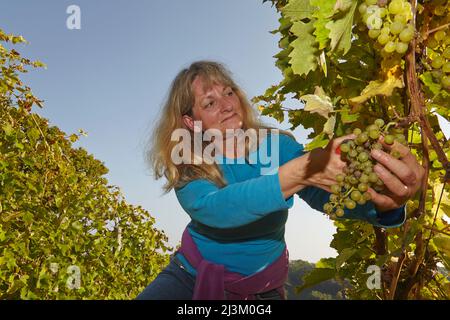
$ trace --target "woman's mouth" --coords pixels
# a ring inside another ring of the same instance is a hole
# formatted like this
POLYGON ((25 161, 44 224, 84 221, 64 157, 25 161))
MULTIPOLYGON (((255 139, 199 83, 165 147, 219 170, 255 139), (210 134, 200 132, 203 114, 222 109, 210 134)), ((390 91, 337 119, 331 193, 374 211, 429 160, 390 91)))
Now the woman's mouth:
POLYGON ((228 117, 221 121, 222 123, 234 117, 235 115, 236 117, 236 113, 234 113, 234 114, 228 117))

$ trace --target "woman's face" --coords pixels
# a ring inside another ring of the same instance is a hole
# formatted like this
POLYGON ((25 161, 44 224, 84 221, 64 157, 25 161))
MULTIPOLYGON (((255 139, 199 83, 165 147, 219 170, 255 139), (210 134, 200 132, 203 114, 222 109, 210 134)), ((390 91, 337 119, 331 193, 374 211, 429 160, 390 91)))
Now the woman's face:
POLYGON ((195 99, 194 105, 192 109, 192 117, 184 114, 183 119, 184 123, 192 130, 194 130, 194 121, 202 121, 202 130, 213 129, 218 129, 224 133, 226 129, 238 129, 242 128, 243 122, 243 112, 239 98, 230 86, 228 87, 214 82, 210 88, 205 87, 205 82, 202 77, 197 76, 192 83, 192 88, 195 99))

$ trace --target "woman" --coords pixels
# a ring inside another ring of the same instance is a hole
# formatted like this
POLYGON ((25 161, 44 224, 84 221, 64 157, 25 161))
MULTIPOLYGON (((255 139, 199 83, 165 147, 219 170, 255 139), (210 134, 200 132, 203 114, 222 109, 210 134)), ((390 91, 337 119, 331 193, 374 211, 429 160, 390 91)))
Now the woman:
MULTIPOLYGON (((163 112, 154 132, 152 146, 149 155, 156 179, 166 176, 165 192, 175 189, 176 195, 182 207, 192 219, 183 234, 181 247, 173 256, 170 263, 136 299, 285 299, 284 284, 287 278, 289 260, 284 235, 288 211, 296 194, 313 208, 321 211, 329 196, 330 186, 336 182, 335 177, 346 166, 335 151, 344 139, 355 138, 351 135, 332 140, 324 150, 320 148, 307 153, 303 151, 303 147, 287 132, 264 131, 271 129, 260 122, 242 90, 237 86, 224 66, 217 62, 198 61, 180 72, 173 81, 163 112), (181 145, 172 139, 175 131, 183 129, 190 133, 189 141, 183 143, 183 161, 174 161, 174 149, 181 145), (200 148, 189 148, 198 135, 211 131, 216 132, 214 138, 201 142, 200 148), (267 170, 267 162, 262 162, 261 149, 268 149, 269 159, 276 159, 279 164, 274 170, 267 170), (212 156, 215 161, 199 161, 210 144, 214 146, 212 156), (253 132, 257 143, 252 143, 243 138, 242 132, 253 132), (228 163, 234 159, 237 163, 228 163), (241 132, 235 135, 229 133, 241 132)), ((402 156, 401 160, 394 159, 385 153, 371 155, 380 163, 374 168, 389 190, 388 194, 380 194, 370 189, 372 201, 351 210, 346 209, 343 218, 364 220, 376 226, 388 228, 401 226, 405 219, 404 203, 415 194, 419 188, 424 170, 418 163, 407 147, 398 145, 402 156)))

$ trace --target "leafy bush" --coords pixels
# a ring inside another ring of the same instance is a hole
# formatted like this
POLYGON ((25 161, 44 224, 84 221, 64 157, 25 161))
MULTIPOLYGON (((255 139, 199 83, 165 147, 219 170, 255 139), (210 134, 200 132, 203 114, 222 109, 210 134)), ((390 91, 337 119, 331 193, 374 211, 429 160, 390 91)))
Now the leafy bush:
POLYGON ((18 43, 26 41, 20 36, 7 35, 0 29, 0 152, 0 299, 132 299, 145 287, 168 262, 170 248, 166 246, 167 236, 153 227, 154 219, 141 207, 127 204, 118 187, 110 186, 104 176, 109 171, 101 162, 81 148, 76 149, 71 146, 78 138, 77 134, 67 135, 55 126, 49 126, 47 120, 31 112, 32 105, 43 105, 20 80, 18 72, 27 72, 26 67, 39 67, 44 66, 40 61, 32 62, 23 58, 14 49, 6 50, 6 42, 18 43))

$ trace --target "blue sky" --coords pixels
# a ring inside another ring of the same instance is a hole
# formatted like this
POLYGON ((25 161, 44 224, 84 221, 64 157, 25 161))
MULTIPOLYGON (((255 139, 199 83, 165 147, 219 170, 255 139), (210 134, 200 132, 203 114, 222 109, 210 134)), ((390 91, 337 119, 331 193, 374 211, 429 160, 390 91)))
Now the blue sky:
MULTIPOLYGON (((16 48, 23 56, 41 60, 47 64, 48 69, 32 71, 23 78, 38 97, 45 100, 45 107, 36 111, 68 134, 75 133, 81 128, 89 134, 74 145, 84 147, 111 170, 107 176, 109 183, 120 187, 129 203, 142 206, 156 218, 156 227, 165 231, 169 238, 169 243, 175 245, 180 241, 182 232, 189 220, 188 216, 179 205, 173 192, 163 196, 161 187, 165 181, 154 181, 142 155, 144 146, 172 80, 179 71, 194 61, 202 59, 216 60, 225 64, 250 98, 263 93, 265 89, 281 80, 281 72, 275 66, 273 57, 278 51, 278 36, 268 32, 277 28, 279 15, 269 3, 262 4, 262 0, 130 0, 126 1, 86 0, 59 1, 2 0, 0 7, 0 28, 7 32, 23 35, 30 43, 16 48), (67 7, 74 4, 81 8, 81 30, 70 30, 66 27, 67 7)), ((291 259, 302 259, 315 262, 322 257, 335 256, 335 251, 329 247, 335 228, 327 218, 297 198, 286 225, 286 237, 291 259)), ((294 133, 300 143, 306 143, 307 132, 299 127, 294 133)), ((289 128, 288 123, 276 125, 282 129, 289 128)), ((267 123, 276 124, 272 119, 263 117, 267 123)))

